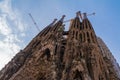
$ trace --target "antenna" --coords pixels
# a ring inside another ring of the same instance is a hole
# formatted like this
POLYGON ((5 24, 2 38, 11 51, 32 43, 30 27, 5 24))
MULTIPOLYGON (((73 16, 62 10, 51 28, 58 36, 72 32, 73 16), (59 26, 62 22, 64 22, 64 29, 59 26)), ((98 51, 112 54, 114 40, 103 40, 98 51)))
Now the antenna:
POLYGON ((36 28, 39 32, 40 30, 38 26, 31 14, 29 12, 29 15, 33 22, 36 27, 36 28))

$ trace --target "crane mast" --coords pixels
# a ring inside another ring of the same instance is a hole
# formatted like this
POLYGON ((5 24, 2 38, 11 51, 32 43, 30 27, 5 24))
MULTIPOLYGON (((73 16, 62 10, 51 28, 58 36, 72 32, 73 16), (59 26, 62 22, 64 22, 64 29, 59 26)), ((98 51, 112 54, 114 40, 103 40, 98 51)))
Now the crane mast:
POLYGON ((37 24, 31 14, 30 12, 29 15, 33 22, 37 30, 40 31, 40 30, 37 24))

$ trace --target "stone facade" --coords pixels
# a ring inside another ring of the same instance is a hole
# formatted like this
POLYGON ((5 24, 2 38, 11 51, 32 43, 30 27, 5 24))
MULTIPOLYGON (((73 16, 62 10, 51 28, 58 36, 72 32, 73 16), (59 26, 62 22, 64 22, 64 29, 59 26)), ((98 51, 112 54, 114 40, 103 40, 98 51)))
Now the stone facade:
POLYGON ((87 17, 86 13, 82 14, 79 13, 81 12, 77 12, 76 17, 70 21, 70 26, 68 31, 64 31, 64 22, 63 22, 65 15, 63 15, 61 19, 56 22, 56 18, 51 24, 46 27, 27 45, 25 49, 22 50, 18 53, 16 55, 0 72, 0 80, 120 80, 120 69, 115 59, 105 44, 101 39, 97 37, 93 28, 90 22, 87 17))

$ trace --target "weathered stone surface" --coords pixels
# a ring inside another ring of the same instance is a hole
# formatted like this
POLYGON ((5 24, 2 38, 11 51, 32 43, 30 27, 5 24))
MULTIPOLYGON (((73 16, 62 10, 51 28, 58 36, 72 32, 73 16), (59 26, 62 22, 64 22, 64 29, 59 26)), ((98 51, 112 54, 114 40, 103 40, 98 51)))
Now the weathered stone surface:
POLYGON ((44 29, 28 44, 26 48, 20 51, 0 72, 0 80, 120 80, 120 69, 114 58, 104 43, 100 38, 97 38, 92 26, 86 15, 87 14, 84 14, 84 18, 81 19, 79 18, 81 14, 78 12, 76 18, 72 19, 70 24, 69 31, 64 31, 64 27, 63 20, 65 16, 63 16, 58 22, 54 22, 56 21, 56 19, 48 26, 44 29))

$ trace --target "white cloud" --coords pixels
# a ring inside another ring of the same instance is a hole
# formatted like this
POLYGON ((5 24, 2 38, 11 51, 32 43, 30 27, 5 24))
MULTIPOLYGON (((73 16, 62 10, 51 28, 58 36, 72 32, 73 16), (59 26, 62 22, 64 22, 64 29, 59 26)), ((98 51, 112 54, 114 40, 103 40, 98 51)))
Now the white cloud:
POLYGON ((3 66, 4 68, 4 65, 8 63, 9 60, 10 62, 10 60, 15 54, 16 53, 20 50, 21 47, 22 46, 17 43, 23 43, 22 39, 19 38, 21 37, 25 37, 25 30, 24 26, 28 26, 26 24, 22 22, 22 18, 20 13, 17 9, 13 8, 15 9, 12 8, 11 0, 4 0, 0 1, 0 70, 3 66), (15 33, 20 33, 18 34, 15 33))
POLYGON ((14 44, 10 44, 7 42, 0 41, 0 68, 4 67, 5 63, 6 65, 9 60, 10 62, 10 59, 14 56, 16 52, 19 52, 17 51, 21 48, 19 46, 13 43, 14 44))
POLYGON ((3 14, 1 14, 0 19, 0 33, 3 35, 9 35, 11 33, 11 29, 9 28, 7 23, 6 20, 6 16, 3 14))

